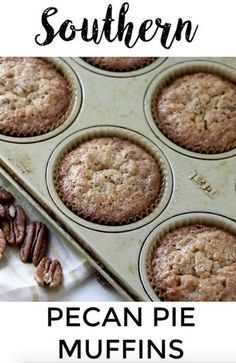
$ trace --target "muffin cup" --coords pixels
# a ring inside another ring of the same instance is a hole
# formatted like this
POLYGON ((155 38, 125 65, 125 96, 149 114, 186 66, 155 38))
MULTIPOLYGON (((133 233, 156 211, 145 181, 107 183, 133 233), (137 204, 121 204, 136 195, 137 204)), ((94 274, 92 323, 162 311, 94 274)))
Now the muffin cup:
POLYGON ((94 73, 98 73, 98 74, 111 77, 124 78, 138 76, 146 73, 153 70, 157 67, 161 65, 166 59, 167 58, 159 57, 149 57, 149 60, 140 64, 139 66, 135 66, 132 68, 124 69, 126 68, 116 68, 100 66, 95 62, 86 60, 88 59, 86 58, 95 58, 93 57, 77 57, 73 58, 75 62, 94 73))
POLYGON ((81 103, 82 98, 80 85, 77 77, 72 69, 65 62, 58 58, 40 58, 43 60, 54 65, 57 70, 63 75, 68 82, 70 86, 72 94, 69 107, 64 114, 63 113, 54 124, 47 127, 46 128, 44 124, 39 130, 38 126, 36 130, 32 125, 32 128, 28 128, 27 132, 21 132, 16 129, 18 128, 6 127, 3 132, 1 129, 0 139, 8 141, 12 141, 22 143, 31 142, 35 142, 43 140, 51 137, 63 131, 73 122, 77 115, 79 111, 81 103))
MULTIPOLYGON (((94 127, 72 135, 61 143, 56 149, 50 161, 50 166, 48 166, 48 174, 47 172, 48 185, 53 186, 53 188, 49 187, 52 197, 58 206, 58 197, 63 204, 63 210, 66 207, 73 212, 74 218, 77 222, 83 220, 88 220, 90 224, 94 224, 106 227, 110 226, 115 227, 122 227, 144 219, 157 210, 160 212, 166 205, 170 197, 172 189, 172 183, 171 172, 167 161, 161 151, 156 148, 154 144, 137 133, 129 130, 117 127, 94 127), (119 223, 115 223, 111 220, 96 219, 90 218, 85 215, 81 215, 64 199, 59 187, 57 176, 58 167, 64 155, 70 152, 82 143, 100 137, 117 137, 124 140, 128 140, 140 147, 153 157, 159 166, 161 175, 161 187, 157 198, 151 206, 140 214, 127 220, 123 220, 119 223)), ((64 213, 68 215, 68 210, 64 213)))
POLYGON ((235 153, 235 147, 229 148, 226 150, 222 150, 218 152, 208 152, 206 151, 202 152, 197 148, 189 148, 179 142, 173 138, 170 139, 163 129, 158 124, 158 117, 156 107, 157 100, 163 89, 173 81, 183 76, 200 72, 215 74, 235 84, 236 86, 236 74, 235 69, 220 63, 211 61, 202 61, 201 60, 181 62, 167 68, 157 76, 150 85, 147 91, 145 99, 145 111, 147 120, 152 130, 165 144, 182 153, 191 156, 206 159, 217 159, 230 156, 235 153))
POLYGON ((139 258, 139 270, 142 283, 144 288, 146 292, 152 300, 162 300, 162 296, 156 287, 155 281, 153 280, 151 268, 151 260, 154 250, 159 243, 162 238, 169 233, 179 228, 194 225, 203 225, 213 227, 217 227, 223 230, 232 234, 236 235, 236 225, 235 221, 223 216, 215 214, 199 212, 193 212, 195 213, 180 214, 182 215, 175 216, 163 222, 152 231, 145 241, 142 247, 139 258))
POLYGON ((143 60, 138 64, 128 67, 129 68, 120 65, 114 66, 112 66, 108 64, 101 64, 98 59, 99 57, 87 57, 82 58, 84 61, 92 65, 97 68, 109 71, 116 72, 127 72, 137 70, 145 67, 149 65, 154 62, 157 58, 153 57, 145 57, 145 59, 144 59, 141 57, 139 58, 143 60))

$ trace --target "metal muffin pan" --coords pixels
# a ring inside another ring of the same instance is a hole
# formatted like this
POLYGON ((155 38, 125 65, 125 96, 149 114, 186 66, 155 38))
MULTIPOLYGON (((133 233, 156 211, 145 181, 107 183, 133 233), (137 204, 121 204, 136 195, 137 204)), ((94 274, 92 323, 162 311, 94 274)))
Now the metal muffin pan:
POLYGON ((231 70, 236 78, 236 58, 223 58, 219 59, 201 58, 167 58, 151 69, 148 65, 146 73, 144 68, 140 74, 135 71, 127 72, 125 77, 114 76, 113 72, 94 71, 94 67, 84 67, 84 60, 79 61, 72 58, 63 59, 78 77, 78 88, 81 84, 82 104, 79 112, 71 124, 59 133, 57 129, 50 133, 50 138, 28 143, 20 143, 16 140, 0 140, 1 156, 1 164, 30 194, 78 243, 78 248, 83 251, 92 264, 104 274, 114 286, 118 287, 127 298, 138 300, 159 300, 155 294, 150 294, 147 284, 144 278, 144 267, 139 266, 139 258, 150 233, 159 232, 164 222, 172 224, 173 217, 187 213, 210 213, 214 221, 214 215, 219 215, 234 224, 236 219, 236 192, 235 188, 236 174, 236 150, 216 155, 206 155, 190 152, 179 147, 173 147, 172 143, 164 139, 151 124, 150 118, 151 106, 150 102, 151 94, 151 88, 158 78, 172 70, 174 66, 181 67, 199 62, 213 65, 217 62, 220 66, 231 70), (88 133, 95 128, 102 128, 103 130, 116 129, 119 136, 119 131, 136 135, 153 147, 167 166, 167 186, 165 204, 162 209, 157 212, 158 208, 143 219, 123 226, 106 226, 87 221, 75 215, 58 200, 53 182, 53 170, 57 156, 62 148, 79 135, 88 133))

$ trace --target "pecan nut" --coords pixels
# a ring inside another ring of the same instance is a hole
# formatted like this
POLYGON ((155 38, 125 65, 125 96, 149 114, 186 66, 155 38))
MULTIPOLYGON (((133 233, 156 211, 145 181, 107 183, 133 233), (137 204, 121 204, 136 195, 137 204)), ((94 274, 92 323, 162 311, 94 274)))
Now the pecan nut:
POLYGON ((0 187, 0 203, 10 203, 14 201, 14 198, 12 194, 6 190, 4 188, 0 187))
POLYGON ((98 272, 96 272, 96 278, 98 283, 102 286, 106 288, 111 287, 110 283, 98 272))
POLYGON ((6 244, 6 239, 4 233, 2 229, 0 229, 0 260, 2 259, 6 248, 7 242, 6 244))
POLYGON ((46 286, 52 289, 56 288, 61 284, 62 280, 62 268, 60 262, 57 260, 52 260, 48 257, 44 257, 40 262, 37 267, 35 273, 35 279, 39 285, 40 286, 46 286))
POLYGON ((0 216, 3 220, 3 218, 7 218, 8 216, 8 206, 1 204, 0 205, 0 216))
POLYGON ((16 245, 20 244, 23 240, 25 235, 26 225, 26 218, 24 210, 19 206, 16 206, 16 208, 13 204, 9 206, 1 206, 0 211, 0 215, 2 218, 2 228, 5 235, 6 239, 9 244, 16 244, 16 245))
POLYGON ((33 263, 36 267, 41 260, 45 255, 46 255, 48 247, 48 231, 46 226, 41 222, 36 221, 29 224, 26 229, 26 235, 22 246, 21 247, 20 251, 20 255, 22 262, 33 262, 33 263))

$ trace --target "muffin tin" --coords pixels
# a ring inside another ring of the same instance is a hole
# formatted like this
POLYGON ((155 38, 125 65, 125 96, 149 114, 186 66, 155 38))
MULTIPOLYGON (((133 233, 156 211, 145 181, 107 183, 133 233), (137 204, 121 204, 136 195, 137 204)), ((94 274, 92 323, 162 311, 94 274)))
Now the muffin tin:
POLYGON ((158 296, 153 292, 146 275, 146 260, 148 256, 149 246, 155 235, 168 228, 174 228, 179 219, 184 223, 188 223, 190 214, 197 213, 197 219, 210 216, 211 225, 218 224, 220 218, 225 228, 236 229, 236 191, 235 187, 236 177, 236 149, 220 154, 201 154, 186 150, 170 141, 159 131, 152 117, 152 99, 154 90, 163 85, 168 78, 194 70, 213 71, 236 81, 236 58, 205 59, 187 58, 159 58, 150 65, 140 70, 125 73, 106 71, 93 67, 80 58, 65 58, 60 60, 76 77, 78 93, 72 119, 66 127, 59 128, 44 135, 24 139, 0 137, 1 157, 1 164, 27 191, 69 234, 77 243, 77 248, 84 253, 91 263, 127 298, 135 300, 158 300, 158 296), (143 218, 128 224, 115 226, 98 224, 81 218, 68 209, 60 199, 55 188, 54 178, 56 165, 61 153, 80 141, 90 138, 94 135, 112 135, 133 139, 157 157, 161 164, 165 181, 161 200, 151 213, 143 218))

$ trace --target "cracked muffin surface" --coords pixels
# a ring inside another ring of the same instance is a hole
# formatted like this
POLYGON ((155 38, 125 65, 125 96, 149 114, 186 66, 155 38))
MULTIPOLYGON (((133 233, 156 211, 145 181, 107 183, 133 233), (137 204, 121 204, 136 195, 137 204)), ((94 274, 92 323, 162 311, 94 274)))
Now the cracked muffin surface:
POLYGON ((99 68, 107 70, 116 71, 128 71, 138 69, 144 67, 149 64, 153 62, 156 58, 152 57, 85 57, 84 60, 89 63, 99 68))
POLYGON ((183 147, 190 150, 205 153, 217 153, 230 150, 236 146, 236 85, 233 83, 215 74, 200 72, 183 76, 173 81, 168 85, 164 87, 156 99, 154 107, 154 119, 160 129, 170 140, 183 147))
POLYGON ((57 70, 56 66, 49 62, 40 58, 20 57, 4 57, 0 59, 0 132, 4 134, 15 136, 31 136, 45 133, 57 127, 64 121, 64 117, 71 103, 72 95, 72 90, 69 83, 60 71, 57 70))
POLYGON ((143 149, 132 142, 118 137, 99 137, 82 143, 62 157, 57 168, 56 177, 56 185, 58 192, 65 204, 69 207, 76 213, 86 218, 100 222, 116 224, 127 223, 141 217, 149 212, 155 202, 156 204, 161 188, 161 174, 159 166, 155 159, 143 149))
POLYGON ((152 285, 157 294, 166 301, 236 301, 236 236, 230 233, 215 227, 210 227, 202 225, 192 225, 180 228, 166 234, 158 243, 152 251, 149 269, 150 277, 152 285))

